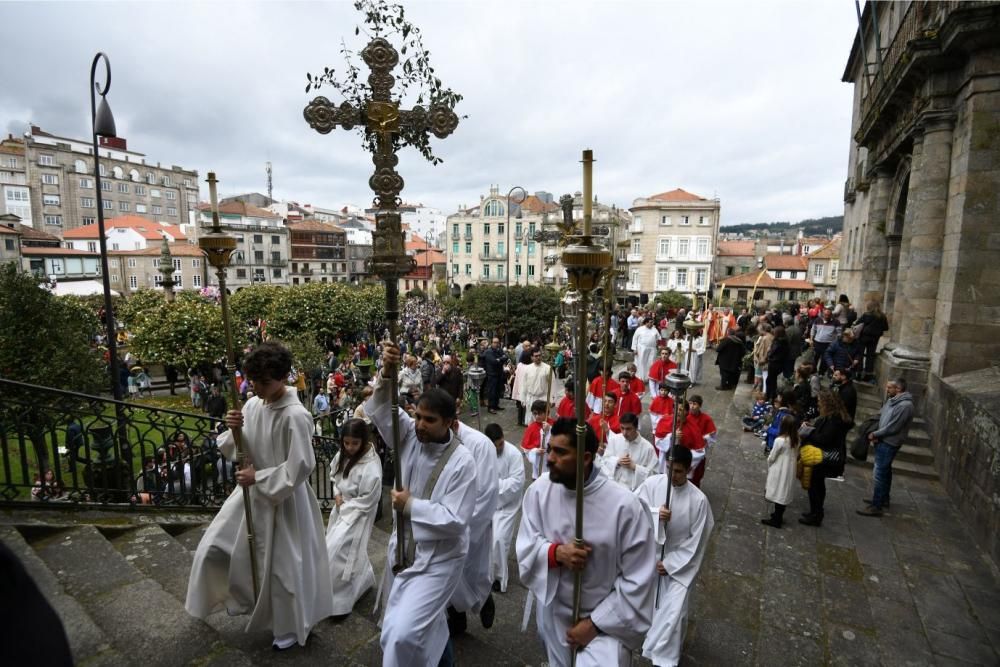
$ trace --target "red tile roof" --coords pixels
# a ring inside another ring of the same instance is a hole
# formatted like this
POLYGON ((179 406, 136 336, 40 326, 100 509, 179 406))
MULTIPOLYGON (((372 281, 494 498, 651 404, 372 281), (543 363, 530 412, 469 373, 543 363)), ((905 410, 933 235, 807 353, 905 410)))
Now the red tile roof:
POLYGON ((21 234, 22 239, 55 242, 60 242, 59 237, 23 224, 19 224, 18 229, 21 234))
POLYGON ((772 254, 765 256, 765 266, 771 270, 783 270, 806 271, 808 264, 806 258, 798 255, 786 255, 772 254))
POLYGON ((546 202, 534 195, 528 195, 525 200, 521 205, 522 210, 528 213, 542 213, 551 212, 559 210, 559 205, 554 202, 546 202))
POLYGON ((840 245, 841 239, 838 237, 831 240, 821 247, 807 256, 808 259, 834 259, 839 258, 840 245))
POLYGON ((754 257, 755 244, 754 241, 719 241, 717 245, 717 255, 722 256, 739 256, 754 257))
POLYGON ((20 235, 21 232, 19 230, 8 227, 5 225, 0 225, 0 234, 5 234, 20 235))
POLYGON ((345 229, 333 224, 315 220, 302 220, 304 221, 290 222, 286 225, 290 230, 299 231, 311 231, 331 233, 344 233, 345 229))
MULTIPOLYGON (((240 201, 232 201, 219 205, 219 213, 224 214, 237 215, 250 217, 279 219, 283 217, 268 210, 259 208, 240 201)), ((211 205, 207 203, 198 204, 198 210, 211 214, 211 205)))
MULTIPOLYGON (((164 225, 140 216, 126 215, 105 219, 105 225, 106 231, 115 228, 128 228, 134 230, 147 240, 162 240, 161 232, 165 232, 177 240, 186 240, 186 236, 177 225, 164 225)), ((72 229, 64 233, 63 239, 98 239, 98 225, 94 223, 72 229)))
POLYGON ((100 253, 61 247, 37 247, 31 246, 21 248, 21 254, 28 256, 99 256, 100 253))
POLYGON ((780 289, 803 290, 814 290, 815 286, 806 280, 776 279, 772 277, 766 272, 761 275, 761 272, 753 272, 727 277, 719 282, 725 284, 726 288, 747 287, 752 287, 756 284, 758 289, 780 289))
MULTIPOLYGON (((172 257, 204 257, 205 254, 198 245, 185 242, 168 243, 172 257)), ((109 251, 109 255, 136 256, 160 256, 162 249, 162 244, 155 244, 143 249, 120 251, 109 251)))
POLYGON ((658 201, 677 202, 708 201, 704 198, 679 188, 669 191, 653 195, 647 198, 658 201))

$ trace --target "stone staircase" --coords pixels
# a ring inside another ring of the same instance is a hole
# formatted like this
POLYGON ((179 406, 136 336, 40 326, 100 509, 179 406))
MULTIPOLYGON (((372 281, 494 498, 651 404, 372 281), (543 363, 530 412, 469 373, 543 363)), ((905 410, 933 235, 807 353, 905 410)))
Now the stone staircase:
MULTIPOLYGON (((906 443, 902 446, 893 463, 893 474, 937 480, 939 476, 934 463, 934 454, 925 419, 916 416, 912 423, 906 443)), ((884 398, 880 387, 855 382, 858 396, 856 423, 860 425, 867 418, 878 413, 884 398)), ((873 468, 873 453, 870 452, 867 461, 863 463, 856 461, 849 456, 848 459, 852 464, 868 468, 873 468)), ((853 443, 857 430, 853 429, 848 437, 848 446, 853 443)))

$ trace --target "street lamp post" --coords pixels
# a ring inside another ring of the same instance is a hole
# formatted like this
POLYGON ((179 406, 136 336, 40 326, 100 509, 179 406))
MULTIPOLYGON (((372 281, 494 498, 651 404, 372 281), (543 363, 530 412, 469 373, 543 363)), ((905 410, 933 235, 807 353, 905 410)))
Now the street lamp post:
POLYGON ((504 342, 505 346, 510 344, 509 333, 509 286, 510 264, 510 205, 512 200, 519 205, 525 201, 527 196, 525 189, 519 186, 514 186, 507 192, 506 203, 506 223, 505 232, 506 236, 505 257, 505 309, 504 332, 504 342))
POLYGON ((115 122, 106 98, 111 82, 111 73, 109 60, 103 52, 98 52, 93 59, 90 75, 90 88, 92 119, 92 138, 96 192, 97 218, 104 301, 106 336, 109 356, 109 371, 112 395, 115 400, 122 400, 122 392, 119 377, 119 363, 117 353, 117 334, 111 296, 109 265, 104 220, 102 190, 98 144, 98 135, 105 137, 116 137, 115 122), (100 60, 104 62, 106 78, 103 88, 96 83, 96 71, 100 60), (97 94, 101 97, 99 109, 96 102, 97 94))

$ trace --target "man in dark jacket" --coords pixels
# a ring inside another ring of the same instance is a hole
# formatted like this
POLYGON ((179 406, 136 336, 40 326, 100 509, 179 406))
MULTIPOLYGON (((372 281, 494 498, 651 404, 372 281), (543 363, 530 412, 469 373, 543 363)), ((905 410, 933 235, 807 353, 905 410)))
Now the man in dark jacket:
POLYGON ((855 350, 853 333, 849 329, 842 332, 840 337, 827 348, 823 356, 823 360, 827 369, 831 370, 838 369, 844 369, 853 371, 856 364, 855 350))
POLYGON ((227 410, 227 403, 225 398, 221 394, 220 387, 212 384, 210 396, 206 399, 205 406, 205 411, 210 417, 222 420, 227 410))
POLYGON ((851 379, 850 370, 839 368, 835 368, 833 372, 832 381, 832 390, 839 396, 852 420, 856 421, 857 391, 851 379))
POLYGON ((794 374, 794 367, 796 361, 802 353, 802 330, 793 316, 785 313, 783 320, 785 331, 785 335, 788 341, 788 355, 783 369, 782 374, 786 380, 791 380, 794 374))
POLYGON ((716 364, 720 367, 720 385, 716 390, 728 390, 733 389, 737 386, 745 352, 745 343, 740 332, 735 329, 730 329, 727 336, 721 340, 717 348, 716 364))
POLYGON ((442 359, 442 367, 440 372, 433 381, 434 385, 444 390, 457 401, 463 400, 464 380, 463 375, 453 362, 451 356, 447 355, 442 359))
POLYGON ((859 515, 876 517, 881 516, 883 508, 889 504, 892 478, 892 463, 900 448, 907 438, 914 411, 914 402, 911 394, 906 391, 906 381, 902 378, 888 380, 886 387, 887 400, 880 411, 878 428, 869 434, 869 440, 874 445, 873 494, 871 501, 866 500, 866 507, 857 511, 859 515))
POLYGON ((484 349, 479 356, 479 364, 486 370, 485 391, 485 396, 489 411, 493 413, 500 409, 499 401, 504 381, 504 366, 508 363, 509 359, 501 347, 499 338, 493 338, 491 347, 484 349))

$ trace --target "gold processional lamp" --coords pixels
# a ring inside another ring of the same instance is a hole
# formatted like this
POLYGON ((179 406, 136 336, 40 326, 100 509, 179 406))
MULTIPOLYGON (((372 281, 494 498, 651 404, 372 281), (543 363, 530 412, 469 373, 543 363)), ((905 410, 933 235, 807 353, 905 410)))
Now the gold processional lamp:
MULTIPOLYGON (((476 396, 478 397, 486 377, 486 371, 474 361, 469 367, 467 371, 468 380, 473 386, 476 396)), ((477 412, 477 425, 480 432, 482 431, 481 418, 481 408, 477 412)))
MULTIPOLYGON (((231 257, 237 246, 237 240, 235 236, 227 234, 221 229, 217 197, 217 180, 214 172, 209 172, 206 180, 209 186, 212 221, 211 231, 199 236, 199 246, 206 255, 208 261, 216 271, 218 281, 226 347, 228 379, 235 377, 236 363, 226 284, 226 269, 229 265, 231 257)), ((255 603, 259 597, 259 576, 252 508, 248 487, 242 486, 242 495, 247 528, 247 538, 249 545, 251 570, 255 603)), ((239 429, 232 429, 232 436, 237 450, 238 464, 242 468, 250 461, 239 429)), ((234 409, 239 410, 241 406, 238 388, 233 381, 230 385, 229 397, 234 409)))
MULTIPOLYGON (((594 243, 591 235, 593 191, 592 180, 593 152, 588 149, 583 151, 583 225, 582 234, 573 238, 571 244, 563 251, 561 260, 567 274, 569 286, 580 294, 579 306, 577 316, 577 339, 576 374, 578 383, 586 378, 587 360, 587 318, 590 295, 600 285, 605 273, 612 265, 612 256, 609 249, 594 243)), ((576 495, 576 517, 574 545, 578 548, 584 548, 583 524, 584 492, 584 458, 586 438, 585 401, 586 393, 581 386, 575 393, 577 452, 577 462, 575 491, 576 495)), ((581 609, 582 571, 577 571, 574 576, 573 625, 579 622, 581 609)), ((571 663, 575 665, 576 651, 571 648, 571 663)))
MULTIPOLYGON (((669 510, 672 488, 672 465, 674 458, 674 446, 677 440, 676 435, 678 424, 678 415, 681 401, 685 399, 686 394, 692 383, 689 372, 676 369, 669 373, 662 383, 666 385, 674 401, 674 411, 672 416, 670 441, 671 445, 667 452, 666 461, 667 490, 664 504, 669 510)), ((664 540, 661 546, 659 560, 664 560, 666 553, 666 534, 669 524, 664 523, 664 540)), ((659 583, 657 583, 654 606, 658 609, 659 601, 659 583)))

